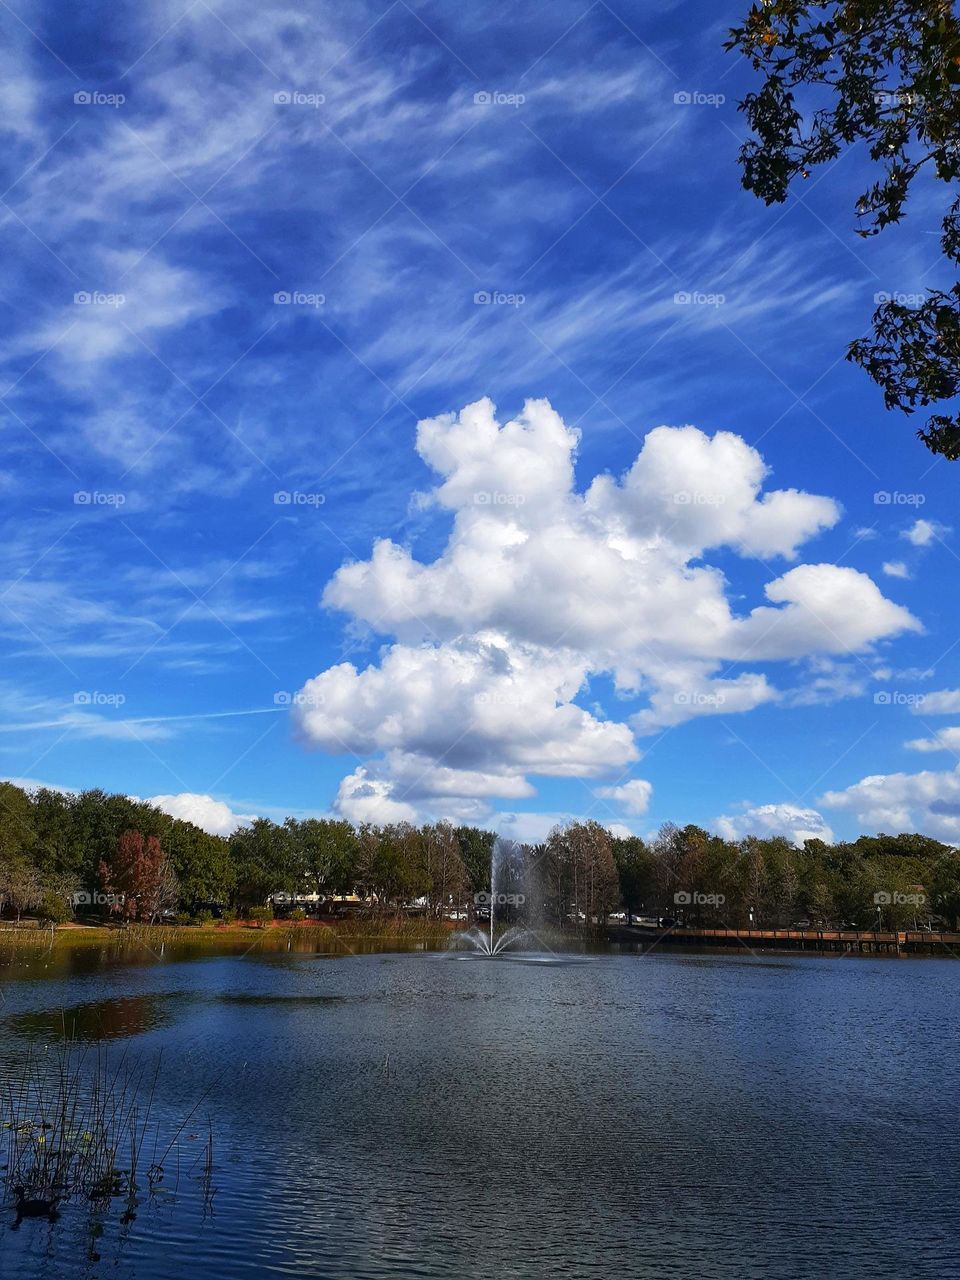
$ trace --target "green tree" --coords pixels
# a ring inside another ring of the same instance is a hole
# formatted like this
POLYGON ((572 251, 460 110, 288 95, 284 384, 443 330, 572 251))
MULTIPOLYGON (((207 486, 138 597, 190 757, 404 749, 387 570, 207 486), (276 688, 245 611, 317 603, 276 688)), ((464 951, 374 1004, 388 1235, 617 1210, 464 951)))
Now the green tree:
POLYGON ((227 903, 233 891, 235 876, 229 841, 225 838, 207 833, 189 822, 168 818, 160 838, 164 848, 168 854, 179 884, 179 901, 191 907, 200 902, 227 903))
POLYGON ((637 835, 612 840, 612 852, 617 871, 621 901, 630 914, 640 914, 651 900, 655 891, 655 865, 653 855, 644 841, 637 835))
MULTIPOLYGON (((858 235, 871 236, 901 219, 912 186, 922 173, 946 185, 950 202, 942 217, 940 247, 951 274, 960 263, 960 197, 955 194, 960 168, 960 26, 950 0, 763 0, 753 4, 742 26, 732 29, 725 49, 740 51, 765 78, 758 91, 749 93, 740 104, 754 136, 743 145, 740 155, 743 185, 768 204, 785 202, 792 183, 862 143, 878 176, 857 201, 858 235)), ((882 301, 874 314, 871 334, 850 344, 848 354, 882 389, 886 406, 911 414, 919 407, 946 403, 960 394, 960 281, 931 291, 916 308, 895 299, 882 301)), ((931 451, 953 460, 960 457, 960 412, 949 409, 931 416, 918 435, 931 451)))
POLYGON ((46 924, 52 927, 67 922, 71 916, 71 910, 65 898, 60 894, 52 890, 47 890, 43 893, 37 908, 37 915, 40 925, 46 924))
POLYGON ((960 853, 953 850, 945 853, 937 859, 932 868, 928 883, 930 904, 934 912, 944 918, 949 928, 956 929, 960 924, 960 853))
POLYGON ((229 837, 230 855, 234 866, 236 899, 239 905, 246 907, 263 905, 268 897, 275 893, 296 893, 302 886, 291 852, 289 831, 267 819, 257 817, 249 827, 239 828, 229 837))
POLYGON ((345 820, 315 819, 298 820, 290 818, 283 824, 289 839, 290 857, 305 885, 318 894, 341 894, 352 890, 356 879, 358 859, 358 837, 352 825, 345 820))

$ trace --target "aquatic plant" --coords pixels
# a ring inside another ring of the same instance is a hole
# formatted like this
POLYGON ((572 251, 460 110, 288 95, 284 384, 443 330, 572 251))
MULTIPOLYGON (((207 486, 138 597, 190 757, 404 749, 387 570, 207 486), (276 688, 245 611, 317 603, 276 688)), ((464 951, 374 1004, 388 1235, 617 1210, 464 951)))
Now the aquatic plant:
MULTIPOLYGON (((123 1051, 115 1062, 103 1045, 86 1046, 67 1039, 52 1049, 31 1050, 24 1059, 18 1078, 9 1078, 0 1097, 0 1136, 4 1190, 13 1193, 17 1206, 29 1202, 61 1205, 77 1199, 105 1204, 122 1197, 126 1222, 135 1217, 138 1193, 145 1187, 152 1194, 164 1180, 168 1161, 174 1156, 179 1181, 181 1136, 203 1102, 203 1097, 171 1133, 152 1117, 161 1063, 159 1056, 152 1067, 145 1060, 133 1060, 123 1051)), ((209 1139, 200 1154, 193 1148, 186 1174, 199 1176, 205 1201, 212 1201, 213 1133, 208 1123, 209 1139)))

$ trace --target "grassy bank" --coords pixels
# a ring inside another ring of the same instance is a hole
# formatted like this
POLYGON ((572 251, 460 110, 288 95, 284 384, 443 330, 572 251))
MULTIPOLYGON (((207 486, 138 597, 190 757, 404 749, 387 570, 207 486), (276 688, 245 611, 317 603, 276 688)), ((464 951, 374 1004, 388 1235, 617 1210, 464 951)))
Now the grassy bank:
POLYGON ((308 948, 335 949, 339 946, 348 951, 350 942, 395 943, 399 945, 446 946, 452 930, 448 922, 388 916, 361 918, 335 922, 302 921, 298 922, 276 920, 265 924, 242 921, 221 922, 198 925, 82 925, 70 924, 51 929, 32 921, 0 924, 0 954, 5 949, 62 949, 113 946, 119 949, 145 946, 155 950, 173 945, 231 945, 235 944, 294 945, 308 948))

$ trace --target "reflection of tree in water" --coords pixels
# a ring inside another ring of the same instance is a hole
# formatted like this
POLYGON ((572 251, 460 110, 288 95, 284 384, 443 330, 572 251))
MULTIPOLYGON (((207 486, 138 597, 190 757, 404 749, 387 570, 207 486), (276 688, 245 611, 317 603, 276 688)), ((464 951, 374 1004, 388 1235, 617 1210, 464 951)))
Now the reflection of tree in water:
POLYGON ((169 1023, 170 1017, 166 1004, 168 998, 150 993, 81 1004, 61 1009, 48 1009, 21 1014, 10 1019, 11 1029, 21 1035, 48 1038, 52 1035, 71 1041, 96 1041, 117 1039, 138 1035, 169 1023))

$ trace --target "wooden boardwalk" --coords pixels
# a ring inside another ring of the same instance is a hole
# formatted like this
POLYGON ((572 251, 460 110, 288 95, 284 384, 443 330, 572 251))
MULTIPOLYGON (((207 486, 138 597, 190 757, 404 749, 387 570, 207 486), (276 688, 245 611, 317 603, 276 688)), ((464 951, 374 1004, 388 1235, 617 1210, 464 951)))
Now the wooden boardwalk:
POLYGON ((794 929, 699 928, 678 925, 667 928, 628 926, 613 927, 608 931, 611 942, 630 944, 642 949, 673 946, 701 948, 733 948, 753 950, 780 950, 839 953, 852 952, 863 954, 938 954, 960 956, 960 932, 794 929))

